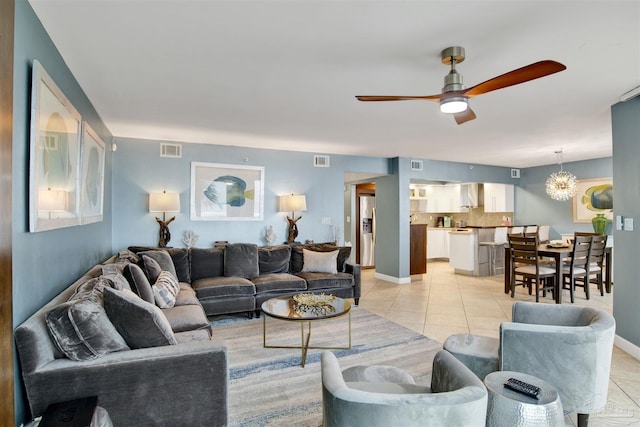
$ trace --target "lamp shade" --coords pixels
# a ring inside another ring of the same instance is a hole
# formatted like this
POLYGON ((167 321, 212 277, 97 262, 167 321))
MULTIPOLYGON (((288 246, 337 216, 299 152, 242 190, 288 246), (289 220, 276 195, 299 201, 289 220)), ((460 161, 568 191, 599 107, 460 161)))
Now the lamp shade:
POLYGON ((63 190, 53 190, 49 187, 48 189, 39 191, 38 208, 40 210, 53 212, 54 211, 63 211, 67 210, 68 202, 68 193, 63 190))
POLYGON ((160 193, 149 193, 149 212, 180 212, 180 201, 178 193, 173 193, 164 192, 160 193))
POLYGON ((280 196, 279 201, 279 212, 285 212, 306 211, 306 199, 305 195, 286 195, 284 196, 280 196))

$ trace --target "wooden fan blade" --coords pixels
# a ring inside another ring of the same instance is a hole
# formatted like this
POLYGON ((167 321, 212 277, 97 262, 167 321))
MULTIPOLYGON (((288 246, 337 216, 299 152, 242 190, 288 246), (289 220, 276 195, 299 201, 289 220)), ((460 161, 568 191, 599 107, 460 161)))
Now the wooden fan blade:
POLYGON ((438 95, 420 96, 355 96, 360 101, 387 101, 408 100, 422 100, 439 101, 441 96, 439 93, 438 95))
POLYGON ((469 106, 465 111, 458 113, 454 113, 454 117, 458 125, 460 125, 468 121, 473 120, 477 117, 476 116, 472 109, 469 106))
POLYGON ((565 70, 566 66, 555 61, 550 60, 546 60, 531 64, 496 77, 481 83, 465 90, 463 94, 469 98, 500 89, 515 85, 546 76, 565 70))

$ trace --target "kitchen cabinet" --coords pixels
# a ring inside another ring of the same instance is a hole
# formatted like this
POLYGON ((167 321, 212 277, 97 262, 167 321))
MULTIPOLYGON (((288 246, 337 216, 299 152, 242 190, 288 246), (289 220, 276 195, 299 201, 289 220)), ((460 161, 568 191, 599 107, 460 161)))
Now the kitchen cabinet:
POLYGON ((427 271, 427 262, 426 264, 427 256, 427 224, 412 224, 410 227, 410 275, 425 274, 427 271))
POLYGON ((477 234, 469 230, 463 231, 450 231, 450 253, 449 264, 451 268, 455 269, 456 273, 475 275, 477 259, 477 234))
POLYGON ((427 186, 426 196, 427 200, 426 207, 428 213, 444 213, 467 212, 467 209, 461 207, 461 198, 460 191, 461 187, 458 183, 451 185, 431 185, 427 186))
POLYGON ((484 183, 484 212, 514 212, 514 185, 510 184, 484 183))
POLYGON ((422 185, 412 184, 410 187, 409 197, 410 195, 410 212, 428 212, 427 185, 422 185))
POLYGON ((449 258, 449 229, 440 228, 428 228, 427 233, 427 239, 428 243, 427 248, 427 259, 449 258))

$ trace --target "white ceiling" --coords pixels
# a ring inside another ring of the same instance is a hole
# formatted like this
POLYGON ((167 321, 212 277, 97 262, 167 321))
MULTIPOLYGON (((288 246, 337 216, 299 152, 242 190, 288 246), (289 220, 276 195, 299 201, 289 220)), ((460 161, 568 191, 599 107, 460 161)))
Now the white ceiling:
POLYGON ((75 77, 114 136, 354 155, 421 158, 513 167, 525 167, 556 163, 556 150, 563 148, 565 162, 612 156, 610 108, 625 93, 640 85, 640 1, 326 1, 237 1, 29 0, 75 77), (457 44, 466 48, 466 60, 457 67, 467 87, 542 59, 553 59, 568 66, 564 72, 473 98, 470 103, 478 118, 459 127, 450 116, 440 113, 436 102, 414 101, 360 103, 354 95, 426 95, 440 93, 448 67, 440 62, 440 50, 457 44))

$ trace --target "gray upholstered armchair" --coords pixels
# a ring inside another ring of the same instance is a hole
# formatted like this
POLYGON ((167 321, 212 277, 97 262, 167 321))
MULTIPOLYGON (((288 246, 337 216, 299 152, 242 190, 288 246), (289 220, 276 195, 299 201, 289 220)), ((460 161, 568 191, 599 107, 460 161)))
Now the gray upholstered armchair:
POLYGON ((373 374, 362 375, 362 367, 351 368, 342 373, 337 360, 333 353, 324 351, 321 358, 324 426, 387 426, 394 425, 411 426, 434 425, 459 426, 485 426, 487 405, 487 391, 483 384, 473 373, 447 351, 441 351, 436 354, 433 364, 431 387, 422 387, 414 384, 411 376, 399 374, 396 369, 388 367, 368 367, 364 369, 373 368, 373 374))
POLYGON ((514 302, 512 310, 512 322, 501 323, 499 339, 464 334, 451 336, 445 341, 444 348, 450 351, 481 378, 493 370, 515 371, 533 375, 551 384, 558 390, 565 413, 578 413, 578 426, 586 426, 589 414, 602 410, 606 404, 615 328, 615 319, 603 310, 587 307, 526 302, 514 302))
POLYGON ((588 307, 584 307, 516 302, 513 306, 512 321, 501 324, 500 369, 523 372, 537 377, 555 386, 559 393, 565 413, 578 413, 578 425, 586 425, 588 414, 600 411, 606 406, 613 344, 615 333, 615 319, 605 311, 588 307))

